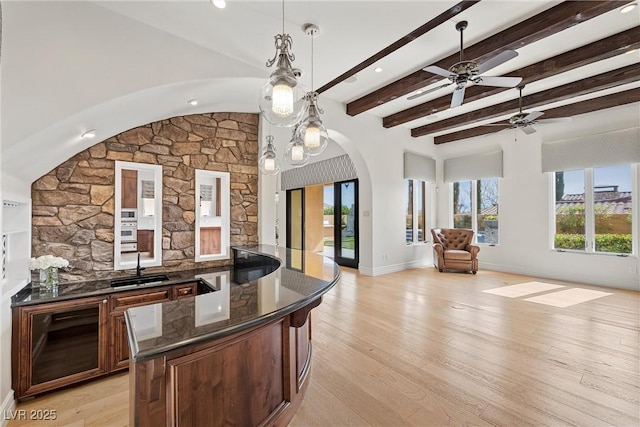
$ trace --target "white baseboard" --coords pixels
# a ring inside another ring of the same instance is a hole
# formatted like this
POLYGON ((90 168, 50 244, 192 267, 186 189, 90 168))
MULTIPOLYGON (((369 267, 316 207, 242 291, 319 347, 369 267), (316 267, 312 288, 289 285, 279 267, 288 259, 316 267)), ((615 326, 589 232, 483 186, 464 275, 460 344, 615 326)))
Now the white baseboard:
POLYGON ((485 270, 498 271, 542 278, 572 282, 576 282, 598 286, 621 289, 640 291, 640 286, 638 282, 630 281, 606 281, 594 279, 592 276, 582 275, 578 272, 554 272, 553 274, 541 272, 537 270, 515 266, 492 263, 487 263, 479 262, 479 270, 485 270))
POLYGON ((11 418, 10 414, 15 413, 16 407, 16 402, 14 398, 14 394, 13 390, 11 390, 4 399, 0 408, 0 427, 7 427, 8 423, 11 418))
MULTIPOLYGON (((486 270, 504 272, 528 276, 572 282, 576 282, 598 286, 621 289, 640 291, 640 284, 632 280, 630 281, 608 281, 598 280, 586 275, 582 275, 578 272, 554 273, 542 273, 538 270, 509 265, 505 265, 493 263, 479 262, 479 271, 486 270)), ((432 266, 430 262, 425 262, 423 259, 409 262, 377 267, 371 267, 359 266, 359 272, 364 275, 371 276, 377 276, 401 271, 414 268, 419 268, 432 266)))
POLYGON ((416 260, 408 262, 390 265, 377 267, 368 267, 360 266, 359 270, 361 274, 369 276, 377 276, 401 271, 409 269, 416 268, 424 267, 428 265, 424 260, 416 260))

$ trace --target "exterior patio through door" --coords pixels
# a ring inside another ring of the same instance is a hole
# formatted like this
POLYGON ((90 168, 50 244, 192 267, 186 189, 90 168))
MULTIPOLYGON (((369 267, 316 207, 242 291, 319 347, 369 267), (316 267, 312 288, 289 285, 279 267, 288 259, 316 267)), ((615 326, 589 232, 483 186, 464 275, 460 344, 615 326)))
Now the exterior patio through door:
POLYGON ((357 268, 359 252, 358 241, 358 180, 353 180, 310 186, 287 191, 286 222, 287 237, 286 241, 287 247, 323 253, 328 256, 333 258, 337 264, 350 267, 357 268), (332 239, 326 234, 330 228, 334 229, 332 239), (333 194, 333 200, 326 200, 326 194, 333 194), (326 191, 328 186, 333 186, 333 191, 326 191))

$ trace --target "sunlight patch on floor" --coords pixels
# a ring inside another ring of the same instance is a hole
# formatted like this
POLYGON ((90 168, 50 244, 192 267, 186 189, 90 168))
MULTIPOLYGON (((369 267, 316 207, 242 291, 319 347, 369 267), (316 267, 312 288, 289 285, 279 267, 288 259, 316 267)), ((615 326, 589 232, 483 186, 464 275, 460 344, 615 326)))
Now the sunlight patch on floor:
POLYGON ((553 284, 533 281, 519 284, 495 288, 482 291, 483 292, 507 297, 514 298, 555 289, 564 287, 565 286, 553 284))
POLYGON ((574 289, 569 289, 537 296, 525 299, 526 301, 558 307, 567 307, 606 296, 612 295, 612 293, 598 291, 578 288, 572 288, 574 289))

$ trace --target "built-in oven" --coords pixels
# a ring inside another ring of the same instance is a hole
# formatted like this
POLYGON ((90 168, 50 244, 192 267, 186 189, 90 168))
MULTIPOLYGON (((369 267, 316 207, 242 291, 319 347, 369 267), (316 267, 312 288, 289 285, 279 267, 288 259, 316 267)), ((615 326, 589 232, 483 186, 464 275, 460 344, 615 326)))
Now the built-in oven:
POLYGON ((121 223, 121 228, 120 232, 121 242, 137 242, 137 222, 123 221, 121 223))
POLYGON ((137 252, 137 222, 133 221, 121 221, 120 240, 121 241, 120 248, 120 252, 137 252))
POLYGON ((120 216, 120 252, 137 252, 137 231, 138 227, 137 218, 137 209, 133 208, 122 208, 120 216))

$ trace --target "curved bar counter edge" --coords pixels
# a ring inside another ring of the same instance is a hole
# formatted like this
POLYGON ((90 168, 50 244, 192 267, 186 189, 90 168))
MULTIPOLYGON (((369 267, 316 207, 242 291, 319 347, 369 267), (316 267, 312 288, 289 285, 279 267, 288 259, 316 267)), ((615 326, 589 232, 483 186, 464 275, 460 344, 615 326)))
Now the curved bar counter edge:
POLYGON ((190 298, 128 309, 125 313, 130 351, 130 426, 219 426, 226 425, 259 426, 287 426, 301 403, 308 387, 311 355, 311 326, 310 311, 321 303, 323 295, 337 283, 340 273, 337 265, 330 259, 314 253, 261 245, 254 247, 234 247, 234 270, 201 275, 217 291, 190 298))

